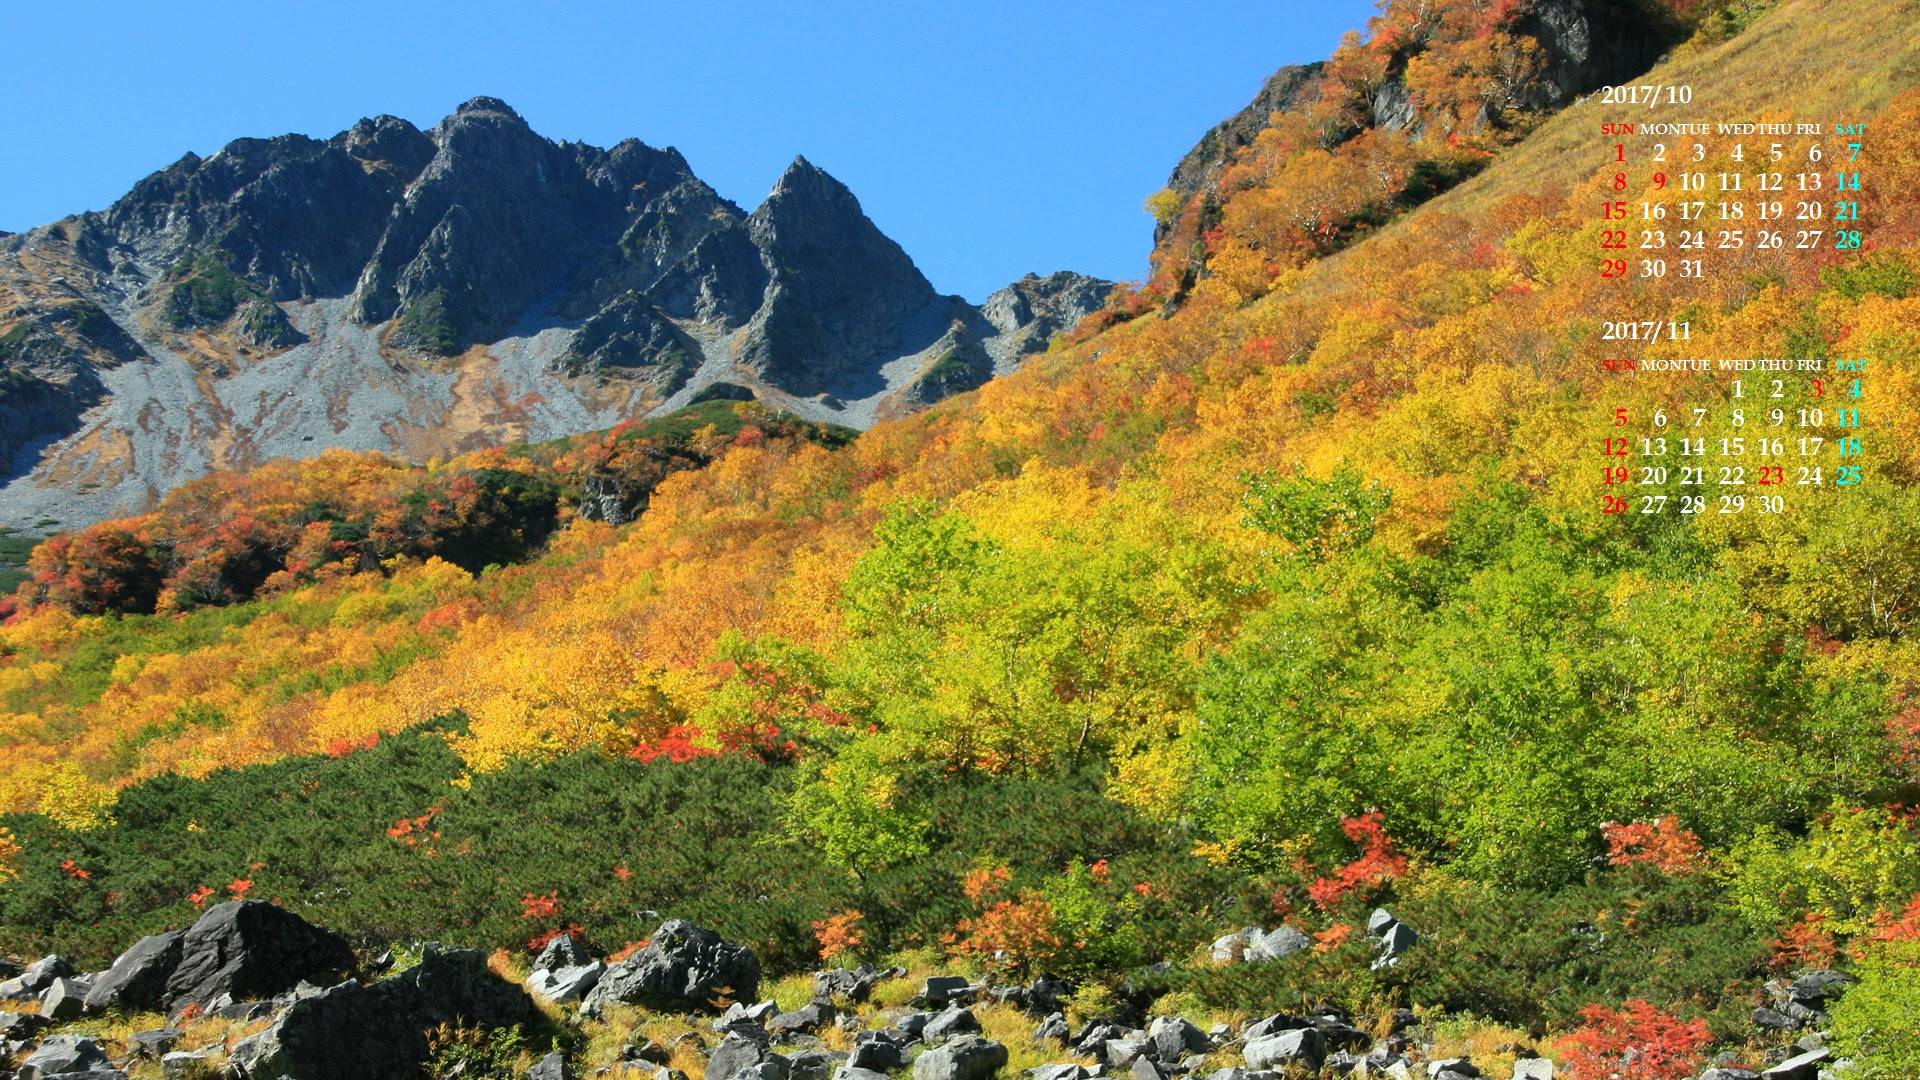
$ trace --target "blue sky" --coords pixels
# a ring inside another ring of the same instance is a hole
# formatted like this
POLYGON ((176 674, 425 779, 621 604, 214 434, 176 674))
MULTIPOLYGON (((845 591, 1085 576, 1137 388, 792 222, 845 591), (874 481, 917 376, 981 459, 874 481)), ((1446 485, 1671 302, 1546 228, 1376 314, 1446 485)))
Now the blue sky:
POLYGON ((1265 3, 1086 2, 753 4, 728 0, 614 3, 90 3, 14 4, 6 17, 9 57, 0 70, 0 230, 17 230, 109 204, 138 179, 190 150, 206 155, 234 137, 300 132, 325 138, 365 115, 393 113, 426 128, 472 95, 502 97, 545 136, 609 145, 626 136, 681 149, 698 175, 750 210, 797 153, 848 183, 877 224, 902 244, 938 288, 976 300, 1023 273, 1071 269, 1122 279, 1142 275, 1152 230, 1140 205, 1205 129, 1244 105, 1272 69, 1321 57, 1374 10, 1369 0, 1269 0, 1265 3))

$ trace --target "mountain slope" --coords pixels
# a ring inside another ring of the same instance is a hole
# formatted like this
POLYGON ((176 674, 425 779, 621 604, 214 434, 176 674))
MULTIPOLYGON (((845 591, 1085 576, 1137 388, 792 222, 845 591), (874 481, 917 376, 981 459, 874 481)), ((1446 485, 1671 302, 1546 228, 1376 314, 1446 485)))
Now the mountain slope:
MULTIPOLYGON (((1021 324, 998 326, 960 298, 938 296, 904 251, 874 228, 844 184, 798 159, 751 216, 698 180, 678 153, 627 140, 608 150, 543 139, 502 101, 476 97, 426 133, 390 116, 364 120, 333 138, 240 139, 206 160, 191 155, 141 182, 113 207, 10 238, 0 248, 0 415, 0 461, 10 461, 0 517, 20 528, 51 518, 69 526, 140 508, 186 478, 333 447, 383 450, 420 461, 472 448, 572 434, 679 407, 718 382, 813 418, 861 427, 983 382, 1046 343, 1021 324)), ((1042 287, 1068 327, 1103 298, 1106 284, 1073 275, 1042 287)))

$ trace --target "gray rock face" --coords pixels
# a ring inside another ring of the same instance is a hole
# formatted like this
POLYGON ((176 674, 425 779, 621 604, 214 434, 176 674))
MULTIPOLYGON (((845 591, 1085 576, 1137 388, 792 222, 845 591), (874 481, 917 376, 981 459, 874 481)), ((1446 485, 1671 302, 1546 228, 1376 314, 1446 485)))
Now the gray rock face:
POLYGON ((749 1000, 757 995, 760 977, 759 960, 746 948, 723 941, 714 931, 670 918, 657 929, 646 948, 607 970, 583 1003, 583 1010, 595 1015, 604 1004, 638 1004, 657 1009, 685 1011, 717 1011, 716 1002, 724 996, 749 1000))
MULTIPOLYGON (((764 1041, 738 1032, 730 1032, 709 1057, 706 1073, 715 1080, 730 1080, 744 1071, 781 1057, 769 1051, 764 1041)), ((780 1067, 784 1068, 785 1062, 782 1058, 780 1067)))
POLYGON ((1554 1062, 1546 1058, 1522 1058, 1515 1060, 1513 1080, 1555 1080, 1554 1062))
POLYGON ((582 1000, 593 988, 608 968, 602 961, 592 961, 582 965, 534 971, 527 983, 529 989, 547 1000, 559 1003, 582 1000))
POLYGON ((142 938, 119 956, 109 970, 96 979, 86 998, 86 1009, 96 1012, 116 1008, 126 1011, 157 1010, 162 1007, 168 982, 180 962, 184 930, 142 938))
MULTIPOLYGON (((1556 108, 1603 85, 1625 81, 1651 67, 1670 44, 1665 29, 1643 17, 1633 17, 1630 5, 1620 0, 1538 0, 1513 29, 1516 34, 1535 39, 1545 62, 1542 79, 1530 98, 1520 104, 1533 109, 1556 108)), ((1174 168, 1166 186, 1186 199, 1213 189, 1225 163, 1267 129, 1275 112, 1294 112, 1316 101, 1321 90, 1323 64, 1284 67, 1270 77, 1247 106, 1207 132, 1174 168)), ((1389 73, 1371 100, 1370 123, 1385 130, 1403 130, 1416 125, 1416 110, 1402 80, 1403 57, 1389 66, 1389 73)), ((1165 226, 1156 231, 1156 244, 1165 236, 1165 226)), ((1328 137, 1338 142, 1344 134, 1334 131, 1328 137)))
POLYGON ((1246 107, 1208 131, 1174 168, 1166 186, 1183 196, 1190 197, 1211 186, 1226 162, 1234 153, 1252 144, 1259 133, 1269 127, 1272 113, 1288 111, 1312 100, 1318 92, 1322 62, 1306 65, 1290 65, 1282 68, 1269 77, 1246 107))
POLYGON ((546 140, 497 98, 474 98, 426 133, 390 116, 366 120, 332 138, 239 139, 206 159, 191 154, 142 181, 110 208, 0 240, 0 519, 55 518, 70 527, 131 510, 198 473, 335 448, 376 449, 417 460, 481 443, 550 439, 680 407, 713 383, 728 382, 799 416, 860 428, 966 390, 1010 369, 1098 304, 1111 284, 1068 274, 1023 279, 993 297, 990 314, 934 289, 907 255, 872 224, 846 186, 799 158, 751 215, 712 191, 675 151, 627 140, 609 149, 546 140), (117 479, 87 489, 32 482, 84 461, 117 479))
POLYGON ((817 1032, 833 1023, 838 1014, 831 1003, 814 1001, 796 1010, 775 1015, 766 1021, 766 1028, 773 1033, 810 1033, 817 1032))
POLYGON ((525 1080, 574 1080, 574 1074, 562 1051, 553 1051, 543 1057, 528 1069, 525 1080))
POLYGON ((533 1019, 534 1007, 526 992, 491 973, 480 951, 428 947, 421 964, 368 987, 349 981, 292 1003, 271 1027, 236 1044, 231 1061, 248 1080, 412 1080, 429 1054, 429 1034, 444 1023, 487 1029, 519 1026, 533 1019))
POLYGON ((56 1035, 47 1037, 37 1049, 22 1063, 18 1074, 21 1080, 38 1080, 42 1078, 111 1068, 111 1064, 99 1044, 91 1038, 74 1035, 56 1035))
POLYGON ((191 1004, 206 1009, 224 994, 238 1000, 269 998, 296 987, 301 981, 332 982, 344 977, 357 964, 351 948, 340 936, 313 925, 289 911, 264 901, 232 901, 210 908, 181 936, 179 961, 166 982, 164 1005, 173 1014, 191 1004))
POLYGON ((57 977, 41 997, 42 1014, 57 1023, 81 1017, 85 1010, 84 1002, 91 987, 84 979, 57 977))
POLYGON ((1249 1068, 1258 1070, 1285 1067, 1292 1064, 1304 1064, 1310 1071, 1318 1069, 1326 1057, 1326 1042, 1320 1032, 1312 1028, 1300 1028, 1249 1040, 1245 1046, 1243 1056, 1249 1068))
POLYGON ((980 1023, 970 1009, 954 1004, 934 1015, 928 1022, 921 1035, 928 1043, 939 1043, 960 1034, 977 1033, 982 1030, 980 1023))
POLYGON ((583 943, 570 934, 562 934, 549 941, 537 956, 532 966, 536 972, 564 968, 585 966, 595 959, 583 943))
POLYGON ((1175 1063, 1191 1053, 1204 1053, 1212 1047, 1205 1032, 1182 1017, 1174 1016, 1157 1017, 1150 1025, 1147 1032, 1153 1044, 1155 1056, 1163 1063, 1175 1063))
POLYGON ((162 1071, 169 1080, 197 1080, 218 1075, 218 1068, 225 1055, 217 1048, 210 1047, 190 1052, 167 1052, 161 1058, 162 1071))
POLYGON ((914 1063, 913 1080, 988 1080, 1008 1062, 1008 1052, 1002 1044, 973 1035, 964 1035, 921 1055, 914 1063))

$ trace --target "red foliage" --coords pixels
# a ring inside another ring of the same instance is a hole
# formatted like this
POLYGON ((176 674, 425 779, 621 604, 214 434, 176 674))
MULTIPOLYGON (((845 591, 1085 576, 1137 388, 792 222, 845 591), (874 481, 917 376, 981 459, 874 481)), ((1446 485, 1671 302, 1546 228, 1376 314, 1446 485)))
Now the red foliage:
POLYGON ((1700 1071, 1703 1049, 1712 1039, 1705 1019, 1683 1022, 1658 1010, 1646 1001, 1637 999, 1626 1002, 1617 1013, 1595 1003, 1582 1010, 1583 1027, 1560 1040, 1559 1047, 1575 1080, 1685 1080, 1700 1071))
POLYGON ((624 866, 616 866, 613 870, 613 874, 620 880, 624 882, 630 879, 632 875, 631 870, 624 866))
POLYGON ((1393 841, 1383 830, 1384 815, 1377 811, 1370 811, 1358 817, 1342 818, 1342 828, 1348 839, 1361 846, 1361 856, 1342 867, 1332 879, 1321 877, 1308 887, 1308 896, 1316 906, 1327 911, 1352 896, 1373 891, 1390 883, 1407 869, 1406 857, 1395 852, 1393 841))
POLYGON ((561 911, 561 903, 556 889, 544 895, 529 892, 523 894, 521 919, 536 919, 557 918, 561 911))
POLYGON ((91 877, 90 872, 78 866, 74 860, 70 859, 61 863, 61 869, 70 876, 79 879, 86 879, 91 877))
POLYGON ((249 879, 235 879, 226 887, 235 899, 243 899, 253 887, 254 882, 249 879))
POLYGON ((574 923, 569 923, 563 926, 535 935, 528 939, 525 947, 530 951, 538 952, 553 940, 561 936, 572 935, 578 938, 584 938, 585 929, 574 923))
POLYGON ((664 757, 672 763, 682 763, 699 757, 716 756, 721 752, 703 745, 697 741, 704 737, 704 733, 700 728, 690 725, 676 725, 668 730, 658 741, 650 742, 643 739, 629 752, 629 756, 640 761, 650 763, 664 757))
MULTIPOLYGON (((426 813, 418 817, 409 819, 401 819, 386 831, 388 835, 411 847, 430 845, 432 841, 439 839, 441 835, 440 830, 428 831, 427 827, 442 808, 432 806, 426 813)), ((434 854, 433 849, 429 846, 425 849, 427 854, 434 854)))
POLYGON ((380 741, 380 735, 376 733, 361 739, 341 739, 330 742, 324 751, 328 757, 336 760, 358 751, 374 749, 380 741))
POLYGON ((1011 873, 1008 867, 1000 866, 992 868, 981 868, 969 871, 963 877, 963 893, 969 900, 979 903, 989 896, 996 895, 1002 886, 1010 881, 1011 873))
POLYGON ((1886 735, 1889 746, 1891 761, 1909 778, 1920 776, 1920 704, 1906 709, 1886 721, 1886 735))
POLYGON ((1810 967, 1817 968, 1831 968, 1837 958, 1839 949, 1833 934, 1821 927, 1822 917, 1817 914, 1809 914, 1804 918, 1790 926, 1772 944, 1772 962, 1775 966, 1787 969, 1810 967))
POLYGON ((203 905, 205 901, 214 895, 214 890, 209 887, 202 885, 190 892, 186 899, 196 907, 203 905))
POLYGON ((1610 822, 1601 824, 1601 832, 1608 845, 1609 863, 1614 866, 1649 865, 1664 873, 1680 877, 1703 868, 1703 848, 1697 836, 1680 826, 1675 816, 1667 815, 1653 823, 1639 822, 1623 825, 1610 822))
POLYGON ((1872 940, 1886 942, 1900 941, 1907 942, 1920 941, 1920 893, 1916 895, 1898 916, 1882 911, 1876 917, 1876 927, 1871 935, 1872 940))

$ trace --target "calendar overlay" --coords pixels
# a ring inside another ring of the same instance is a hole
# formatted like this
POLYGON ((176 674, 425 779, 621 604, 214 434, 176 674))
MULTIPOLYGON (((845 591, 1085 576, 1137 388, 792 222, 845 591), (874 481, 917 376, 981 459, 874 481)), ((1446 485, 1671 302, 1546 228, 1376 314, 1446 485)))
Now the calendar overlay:
MULTIPOLYGON (((1635 283, 1709 296, 1715 278, 1790 274, 1796 264, 1823 266, 1859 253, 1862 243, 1860 203, 1868 125, 1850 120, 1708 120, 1696 118, 1690 86, 1651 85, 1608 87, 1592 99, 1610 118, 1599 123, 1598 277, 1629 292, 1635 283)), ((1645 391, 1647 379, 1684 382, 1684 395, 1622 394, 1628 403, 1609 403, 1593 444, 1599 460, 1598 508, 1605 514, 1786 514, 1802 499, 1832 497, 1864 483, 1860 461, 1868 443, 1871 419, 1863 405, 1869 376, 1865 360, 1827 355, 1780 357, 1688 356, 1693 327, 1690 318, 1605 321, 1601 337, 1619 349, 1601 365, 1622 386, 1645 391)))

